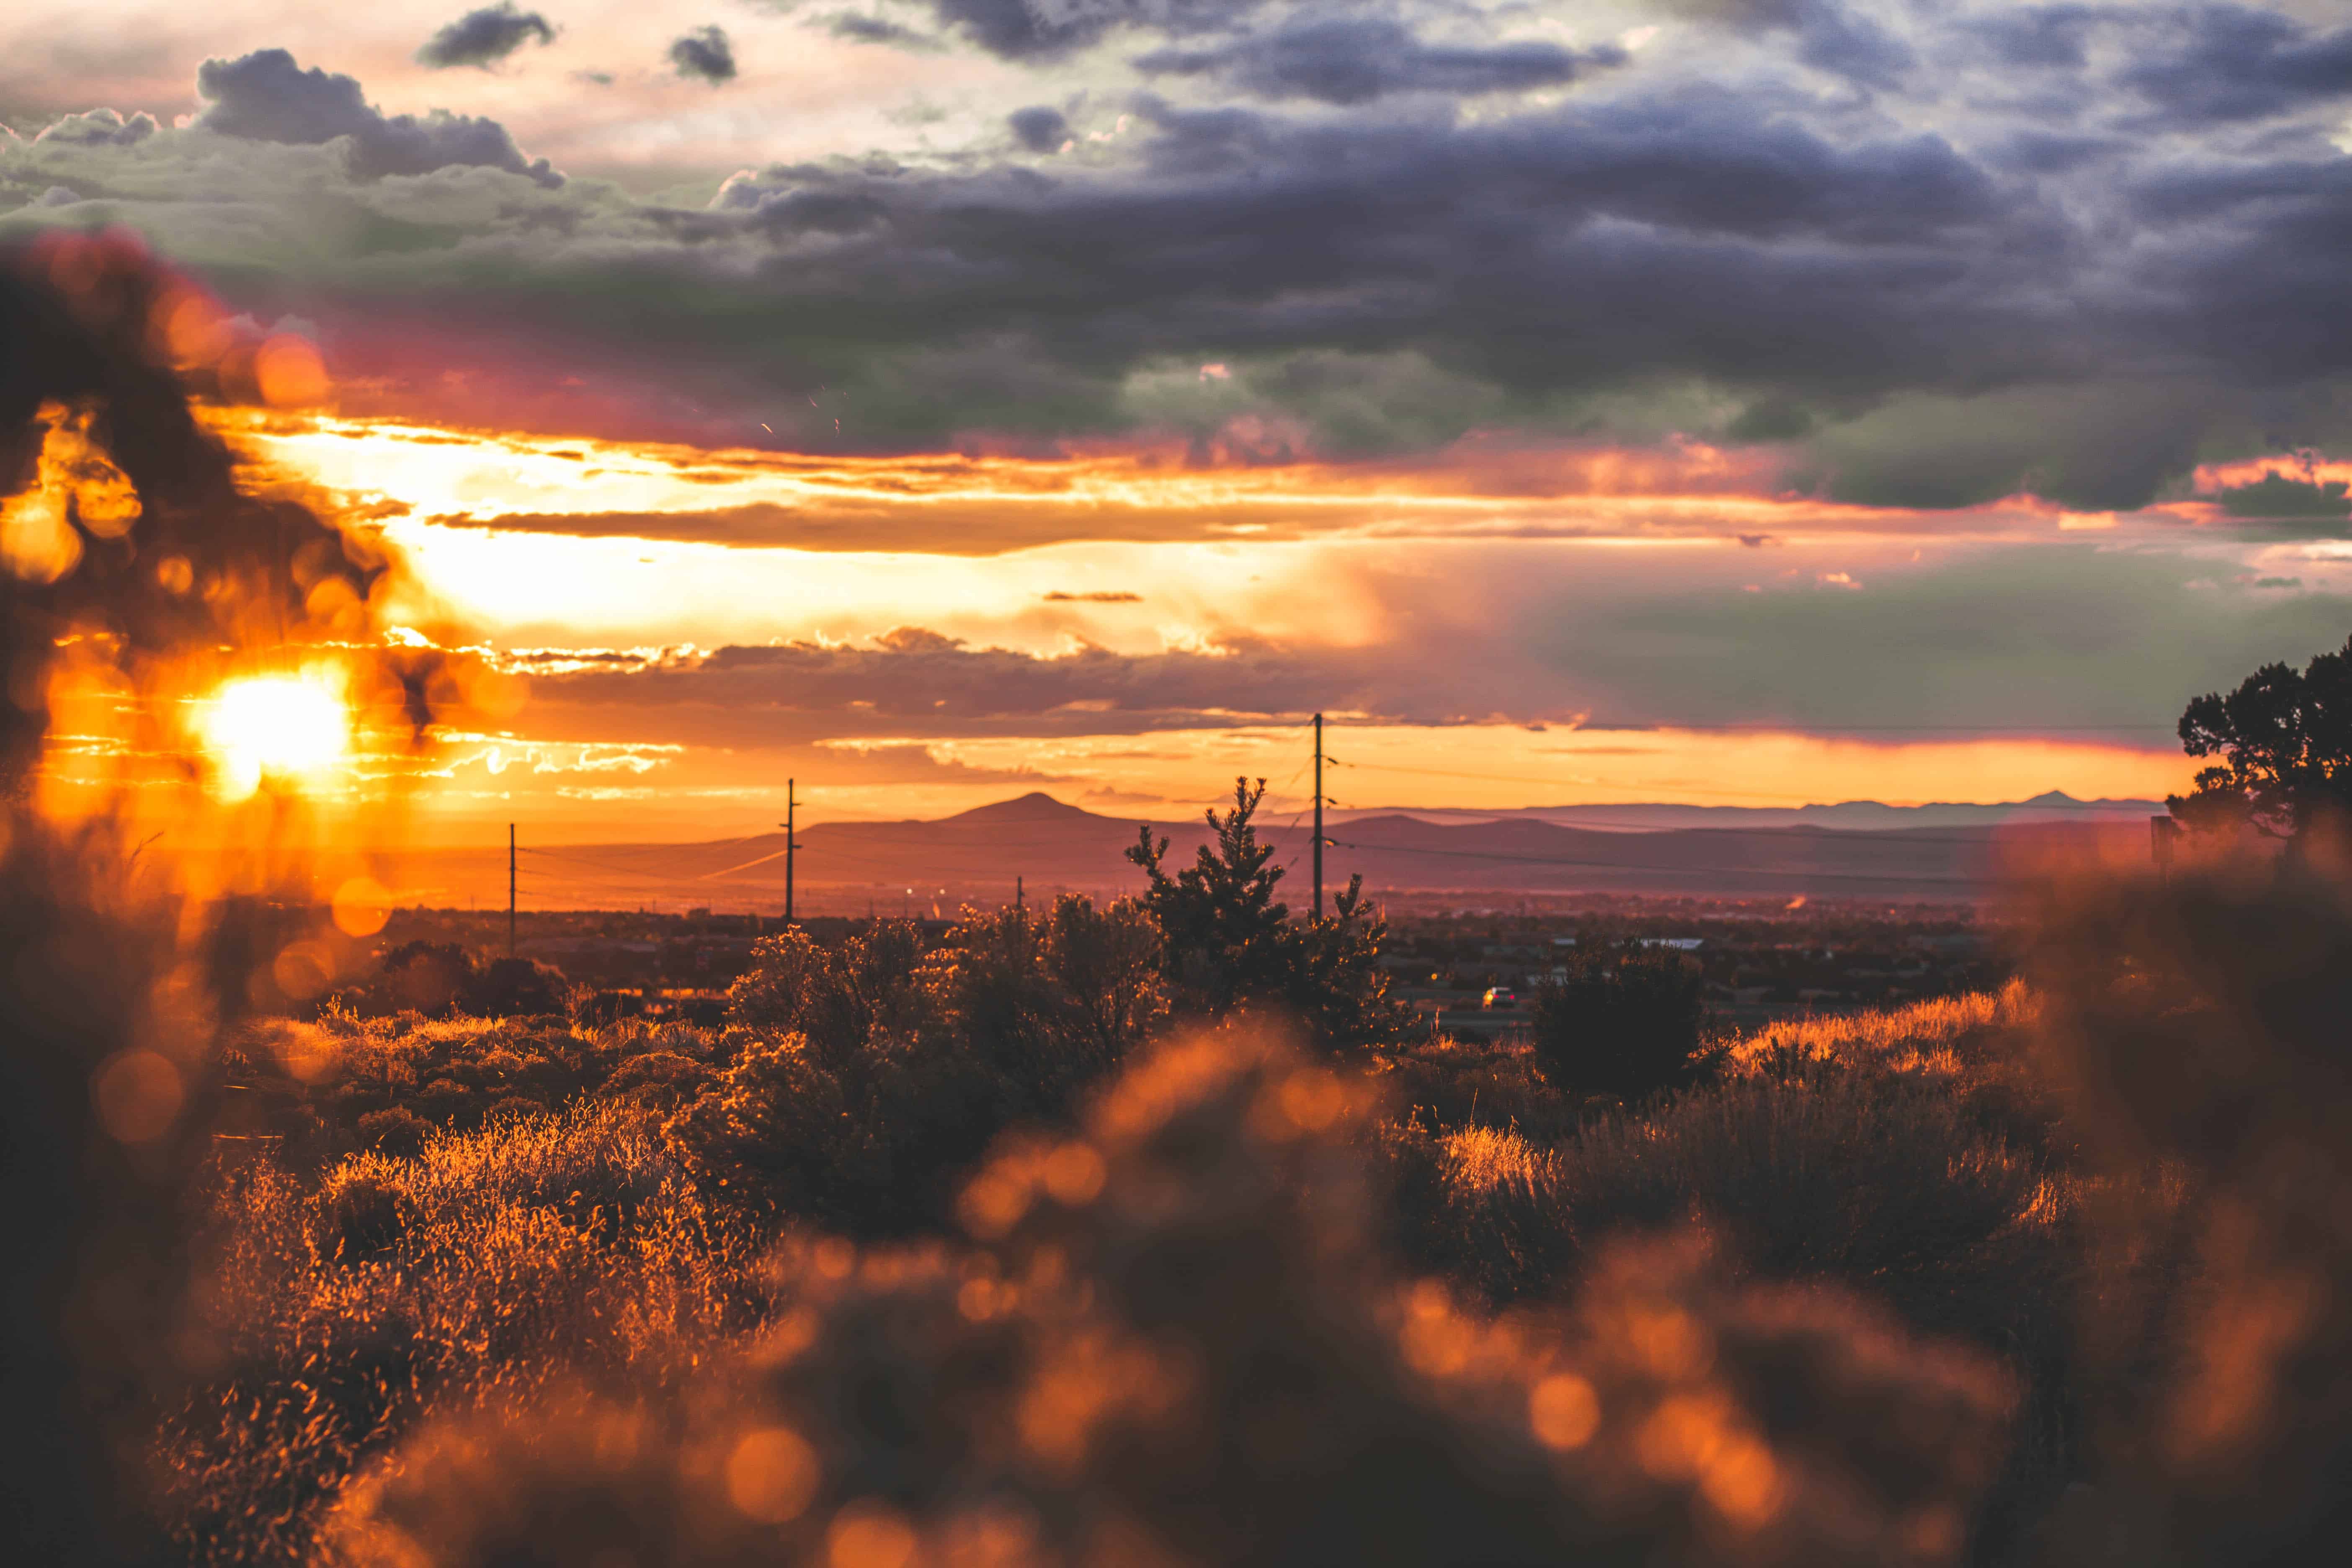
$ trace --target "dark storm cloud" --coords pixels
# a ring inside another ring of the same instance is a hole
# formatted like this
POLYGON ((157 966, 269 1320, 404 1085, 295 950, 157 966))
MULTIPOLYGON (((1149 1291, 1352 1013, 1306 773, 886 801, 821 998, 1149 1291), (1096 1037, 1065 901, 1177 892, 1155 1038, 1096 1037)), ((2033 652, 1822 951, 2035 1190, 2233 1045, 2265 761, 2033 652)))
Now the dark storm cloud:
POLYGON ((1055 151, 1069 138, 1071 128, 1066 116, 1059 110, 1047 106, 1034 106, 1016 110, 1008 117, 1009 127, 1019 143, 1031 152, 1043 153, 1055 151))
MULTIPOLYGON (((1939 138, 1912 135, 1843 146, 1724 94, 1459 124, 1444 114, 1309 124, 1244 110, 1158 110, 1134 169, 1048 180, 1024 169, 950 174, 796 165, 730 185, 720 211, 788 257, 764 331, 798 339, 803 354, 843 356, 809 369, 809 381, 849 388, 846 411, 868 441, 934 442, 959 425, 1084 429, 1116 426, 1116 379, 1151 356, 1417 352, 1442 374, 1534 400, 1643 375, 1681 374, 1859 392, 2047 357, 2076 313, 2032 310, 2032 284, 2063 258, 2058 216, 2023 205, 1939 138)), ((713 236, 718 216, 678 217, 680 233, 713 236)), ((665 292, 646 289, 639 310, 660 312, 665 292)))
MULTIPOLYGON (((1061 108, 980 121, 970 145, 902 166, 881 155, 775 167, 730 178, 707 209, 635 200, 585 181, 562 192, 498 191, 487 172, 430 193, 338 188, 369 220, 323 230, 292 196, 296 160, 226 159, 208 139, 95 118, 4 154, 0 205, 32 225, 51 188, 107 199, 170 249, 181 231, 216 276, 326 324, 352 393, 529 427, 840 451, 1012 450, 1143 432, 1192 443, 1194 462, 1268 462, 1424 450, 1476 434, 1641 445, 1681 437, 1785 451, 1791 482, 1824 497, 1893 506, 1962 506, 2026 489, 2079 510, 2116 510, 2178 494, 2195 463, 2352 441, 2352 161, 2328 141, 2342 117, 2326 94, 2343 32, 2230 6, 1914 7, 1899 44, 1934 65, 1859 95, 1785 68, 1866 31, 1860 14, 1811 0, 1683 7, 1706 19, 1538 107, 1503 98, 1464 109, 1479 72, 1429 85, 1439 12, 1197 4, 1138 7, 939 0, 943 20, 1024 58, 1124 31, 1208 62, 1178 103, 1087 88, 1090 118, 1129 117, 1068 158, 1035 159, 1075 133, 1061 108), (468 377, 457 383, 425 329, 462 347, 468 377), (127 201, 117 171, 157 187, 186 195, 127 201), (1324 100, 1294 112, 1261 88, 1324 100)), ((352 83, 269 52, 205 67, 205 130, 299 145, 348 137, 358 176, 470 164, 556 182, 491 121, 383 116, 352 83)))
POLYGON ((1562 85, 1592 69, 1624 64, 1628 56, 1613 45, 1582 53, 1542 41, 1466 47, 1427 45, 1399 22, 1382 16, 1345 16, 1306 21, 1265 36, 1249 36, 1203 49, 1168 48, 1140 57, 1134 64, 1149 75, 1213 76, 1255 96, 1270 100, 1306 98, 1334 104, 1357 104, 1398 92, 1433 92, 1464 97, 1562 85))
POLYGON ((1964 508, 2030 492, 2084 511, 2127 510, 2150 500, 2154 476, 2185 473, 2194 465, 2199 437, 2218 414, 2221 399, 2212 389, 2188 382, 2158 379, 2016 387, 1969 397, 1916 394, 1891 398, 1867 414, 1823 431, 1810 444, 1821 487, 1841 499, 1867 506, 1964 508))
POLYGON ((1092 45, 1120 26, 1141 26, 1179 35, 1214 30, 1234 23, 1263 8, 1266 0, 929 0, 941 24, 996 55, 1013 59, 1052 59, 1092 45))
POLYGON ((2113 8, 2084 5, 2023 5, 1969 20, 1966 32, 1987 47, 1996 59, 2011 67, 2081 70, 2087 63, 2086 44, 2094 30, 2116 18, 2113 8))
POLYGON ((1670 8, 1683 15, 1750 32, 1780 31, 1795 37, 1798 58, 1807 64, 1869 86, 1891 89, 1917 63, 1917 53, 1903 38, 1874 20, 1832 0, 1669 0, 1670 8))
POLYGON ((667 54, 677 74, 718 85, 733 79, 739 72, 730 40, 722 29, 714 25, 696 29, 674 40, 667 54))
POLYGON ((219 134, 279 143, 317 144, 349 137, 351 171, 358 178, 425 174, 453 165, 484 166, 524 175, 551 189, 564 182, 545 159, 527 160, 501 124, 492 121, 436 111, 421 118, 410 115, 386 116, 365 101, 360 82, 351 77, 300 68, 289 51, 271 47, 233 60, 207 59, 198 69, 198 91, 209 102, 196 121, 201 127, 219 134))
POLYGON ((2340 525, 2352 519, 2352 487, 2344 482, 2295 479, 2273 470, 2258 481, 2223 489, 2217 498, 2223 511, 2232 517, 2263 521, 2329 522, 2340 525))
POLYGON ((927 52, 941 48, 940 39, 878 16, 851 12, 837 12, 818 18, 831 36, 851 41, 927 52))
POLYGON ((556 30, 541 13, 518 11, 511 0, 501 0, 499 5, 478 8, 443 26, 416 53, 418 62, 436 68, 472 66, 484 68, 509 57, 534 37, 541 46, 553 42, 556 30))
POLYGON ((2165 8, 2134 22, 2162 40, 2120 78, 2123 84, 2150 100, 2173 122, 2251 121, 2352 100, 2352 26, 2318 34, 2275 12, 2230 4, 2165 8))
MULTIPOLYGON (((2070 505, 2101 510, 2144 503, 2193 460, 2199 434, 2260 388, 2352 371, 2352 292, 2339 262, 2352 229, 2352 160, 2093 161, 2077 174, 2035 176, 1929 134, 1829 135, 1765 101, 1690 88, 1466 122, 1441 110, 1297 121, 1265 110, 1150 108, 1122 163, 1047 175, 1025 167, 924 170, 844 163, 782 167, 730 182, 711 211, 646 210, 643 233, 580 259, 524 230, 467 273, 467 292, 501 333, 530 333, 587 375, 639 375, 639 408, 674 385, 705 406, 815 407, 788 429, 819 448, 937 448, 973 428, 1044 440, 1129 429, 1129 377, 1172 360, 1213 434, 1222 415, 1190 367, 1227 361, 1252 412, 1299 419, 1309 441, 1343 451, 1453 438, 1469 418, 1492 426, 1575 418, 1572 403, 1677 378, 1723 388, 1745 413, 1715 428, 1725 438, 1798 442, 1810 479, 1830 496, 1895 505, 1958 505, 2031 488, 2070 505), (630 290, 626 317, 577 308, 616 285, 630 290), (1347 407, 1320 363, 1381 406, 1347 407), (1454 421, 1396 416, 1421 404, 1465 411, 1454 421), (1362 373, 1387 362, 1421 368, 1381 383, 1362 373)), ((2292 418, 2265 437, 2309 442, 2292 418)))

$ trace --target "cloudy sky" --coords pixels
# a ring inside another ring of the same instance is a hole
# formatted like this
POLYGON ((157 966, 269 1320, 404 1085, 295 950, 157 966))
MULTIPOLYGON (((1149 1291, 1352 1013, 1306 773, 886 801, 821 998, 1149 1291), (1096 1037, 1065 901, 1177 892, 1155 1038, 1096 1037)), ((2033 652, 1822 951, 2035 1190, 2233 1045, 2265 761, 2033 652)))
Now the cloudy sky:
POLYGON ((1305 716, 1333 714, 1334 794, 1352 805, 1975 799, 2156 794, 2186 782, 2169 729, 2186 698, 2351 632, 2352 30, 2337 0, 2027 5, 1998 0, 734 0, 691 6, 94 0, 0 16, 0 233, 128 225, 213 290, 241 332, 314 344, 328 388, 215 413, 263 476, 319 485, 380 523, 417 565, 437 609, 528 678, 512 731, 457 741, 434 809, 452 834, 521 814, 575 837, 719 836, 770 823, 789 773, 822 816, 930 815, 1035 787, 1121 816, 1185 812, 1244 769, 1301 798, 1305 716))

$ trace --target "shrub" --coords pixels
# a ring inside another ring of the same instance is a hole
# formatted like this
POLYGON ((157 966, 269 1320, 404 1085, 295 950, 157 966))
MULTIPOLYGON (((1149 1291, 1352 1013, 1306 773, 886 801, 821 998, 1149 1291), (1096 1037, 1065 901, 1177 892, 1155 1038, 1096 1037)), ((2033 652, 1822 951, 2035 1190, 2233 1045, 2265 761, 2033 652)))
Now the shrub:
POLYGON ((415 1157, 422 1152, 431 1128, 404 1106, 395 1106, 365 1113, 357 1119, 355 1129, 364 1147, 391 1157, 415 1157))
POLYGON ((2040 1033, 2046 1058, 2083 1110, 2086 1157, 2100 1181, 2100 1289, 2085 1304, 2086 1395, 2100 1430, 2105 1468, 2060 1534, 2068 1561, 2305 1563, 2333 1559, 2352 1510, 2352 1058, 2345 1048, 2352 991, 2352 869, 2311 845, 2273 870, 2219 866, 2178 873, 2168 881, 2060 887, 2043 894, 2028 972, 2043 1002, 2040 1033))
POLYGON ((1141 1043, 1168 1010, 1157 969, 1161 952, 1156 926, 1136 904, 1122 902, 1099 910, 1083 895, 1065 895, 1042 917, 1013 908, 990 914, 969 910, 926 968, 923 979, 934 1001, 932 1016, 1006 1080, 1007 1091, 1028 1100, 1041 1114, 1066 1114, 1073 1097, 1141 1043))
POLYGON ((1573 1310, 1496 1320, 1460 1306, 1441 1285, 1389 1278, 1366 1249, 1352 1142, 1364 1134, 1364 1097, 1342 1079, 1247 1037, 1177 1044, 1132 1069, 1076 1137, 1009 1145, 968 1186, 961 1207, 973 1242, 861 1255, 839 1242, 797 1243, 779 1258, 788 1307, 769 1341, 684 1391, 640 1387, 609 1405, 441 1423, 381 1468, 337 1518, 336 1550, 357 1565, 577 1561, 605 1543, 677 1568, 791 1562, 1363 1563, 1878 1563, 1896 1542, 1917 1562, 1948 1560, 1996 1452, 2007 1389, 1973 1357, 1921 1345, 1864 1308, 1824 1292, 1740 1289, 1691 1246, 1621 1252, 1597 1267, 1573 1310))
POLYGON ((929 998, 919 981, 924 952, 920 931, 909 921, 883 921, 832 949, 819 945, 803 929, 793 928, 754 943, 751 964, 729 991, 730 1021, 801 1034, 819 1054, 830 1058, 860 1049, 877 1030, 904 1036, 924 1024, 929 998))
POLYGON ((1066 1026, 1077 1053, 1097 1069, 1117 1063, 1145 1042, 1167 1016, 1170 1005, 1160 972, 1165 944, 1160 927, 1141 904, 1124 899, 1100 910, 1082 895, 1065 895, 1056 900, 1047 920, 1044 955, 1045 966, 1064 997, 1069 1018, 1066 1026))
POLYGON ((418 1215, 417 1205, 400 1184, 387 1176, 381 1163, 346 1163, 330 1174, 314 1201, 316 1245, 320 1254, 331 1260, 356 1260, 378 1255, 395 1247, 418 1215))
POLYGON ((1066 1123, 1079 1097, 1131 1048, 1164 1013, 1150 922, 1130 905, 1097 911, 1088 900, 1066 896, 1042 917, 1022 910, 967 914, 935 953, 920 954, 911 927, 887 924, 832 950, 794 931, 763 943, 733 994, 734 1015, 751 1026, 730 1059, 669 1121, 669 1133, 708 1188, 769 1215, 793 1215, 862 1237, 898 1235, 944 1219, 953 1182, 1010 1125, 1066 1123))
POLYGON ((480 1017, 496 1018, 560 1016, 567 1022, 572 989, 559 969, 537 961, 520 957, 501 957, 481 967, 461 994, 460 1002, 466 1012, 480 1017))
POLYGON ((625 1107, 495 1122, 478 1132, 435 1139, 416 1160, 354 1154, 329 1172, 315 1192, 265 1163, 221 1176, 184 1331, 207 1372, 155 1436, 167 1507, 184 1561, 223 1567, 319 1562, 318 1523, 354 1471, 434 1414, 524 1407, 568 1379, 675 1378, 756 1321, 766 1298, 751 1247, 704 1212, 698 1194, 625 1107))
POLYGON ((1843 1073, 1799 1082, 1735 1078, 1696 1090, 1645 1115, 1610 1114, 1554 1151, 1544 1169, 1556 1211, 1585 1247, 1614 1233, 1699 1221, 1724 1237, 1733 1256, 1759 1273, 1784 1279, 1833 1279, 1880 1296, 1922 1331, 1959 1334, 1990 1347, 2056 1356, 2063 1328, 2069 1252, 2066 1185, 2034 1159, 1985 1136, 1945 1087, 1928 1080, 1843 1073))
POLYGON ((804 1034, 766 1034, 750 1045, 669 1121, 664 1133, 706 1188, 767 1215, 795 1214, 860 1231, 897 1221, 890 1129, 882 1124, 872 1093, 871 1075, 849 1074, 814 1051, 804 1034))
POLYGON ((377 980, 360 993, 362 1003, 388 1012, 413 1011, 430 1016, 446 1014, 476 980, 476 968, 469 954, 458 944, 415 941, 393 949, 381 960, 377 980))
POLYGON ((1469 1127, 1517 1131, 1545 1147, 1572 1134, 1584 1117, 1581 1101, 1565 1095, 1545 1079, 1533 1050, 1524 1046, 1439 1036, 1426 1041, 1398 1046, 1371 1056, 1365 1064, 1381 1082, 1391 1102, 1432 1136, 1469 1127))
POLYGON ((1513 1132, 1482 1125, 1434 1135, 1414 1121, 1383 1123, 1370 1144, 1387 1192, 1382 1212, 1391 1242, 1413 1268, 1436 1276, 1491 1306, 1556 1296, 1570 1282, 1579 1237, 1560 1202, 1556 1163, 1550 1153, 1513 1132))
POLYGON ((1706 1016, 1701 970, 1683 954, 1631 946, 1579 953, 1565 980, 1548 983, 1536 991, 1532 1033, 1537 1055, 1546 1079, 1565 1093, 1640 1099, 1692 1083, 1706 1074, 1718 1057, 1706 1040, 1706 1016))
POLYGON ((2011 980, 2000 992, 1927 1000, 1902 1007, 1776 1023, 1731 1045, 1725 1067, 1733 1074, 1805 1081, 1831 1075, 1899 1076, 1938 1086, 1979 1132, 2053 1169, 2080 1166, 2079 1131, 2071 1122, 2064 1101, 2034 1056, 2041 1001, 2021 981, 2011 980))
POLYGON ((607 1078, 597 1092, 600 1098, 631 1100, 646 1108, 667 1112, 694 1097, 710 1079, 710 1069, 703 1063, 673 1051, 658 1050, 630 1057, 607 1078))

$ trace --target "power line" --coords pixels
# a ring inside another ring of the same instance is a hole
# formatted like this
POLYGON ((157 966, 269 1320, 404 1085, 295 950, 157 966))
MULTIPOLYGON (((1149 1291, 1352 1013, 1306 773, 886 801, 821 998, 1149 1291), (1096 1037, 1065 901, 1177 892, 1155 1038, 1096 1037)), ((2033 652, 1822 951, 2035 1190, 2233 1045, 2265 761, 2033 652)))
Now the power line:
POLYGON ((675 882, 685 879, 675 874, 613 865, 609 863, 530 847, 520 847, 520 853, 536 855, 543 858, 592 867, 616 875, 666 882, 675 882))

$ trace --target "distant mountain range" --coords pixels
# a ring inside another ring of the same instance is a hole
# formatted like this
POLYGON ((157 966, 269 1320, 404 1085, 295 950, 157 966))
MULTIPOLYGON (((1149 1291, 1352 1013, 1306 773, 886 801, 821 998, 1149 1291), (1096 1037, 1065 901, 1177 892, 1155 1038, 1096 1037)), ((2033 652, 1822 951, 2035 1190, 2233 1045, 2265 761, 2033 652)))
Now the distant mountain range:
MULTIPOLYGON (((2078 801, 2054 794, 2011 805, 1892 807, 1864 801, 1786 810, 1641 805, 1534 808, 1515 812, 1411 810, 1334 815, 1327 826, 1326 882, 1336 889, 1359 871, 1375 892, 1468 890, 1968 900, 1991 892, 2007 865, 2051 855, 2144 862, 2155 802, 2078 801)), ((961 902, 1001 903, 1020 885, 1039 900, 1067 889, 1107 899, 1136 889, 1142 878, 1123 854, 1138 839, 1138 821, 1100 816, 1036 793, 933 821, 825 823, 800 830, 795 905, 802 913, 952 912, 961 902)), ((530 908, 781 909, 784 884, 784 838, 772 834, 709 843, 525 847, 520 861, 521 900, 530 908)), ((425 851, 402 869, 403 901, 441 907, 504 905, 504 850, 425 851)), ((1262 835, 1292 874, 1285 892, 1304 904, 1311 835, 1304 824, 1267 823, 1262 835)), ((1198 816, 1151 829, 1168 839, 1171 866, 1189 863, 1209 832, 1198 816)))
POLYGON ((1346 816, 1405 815, 1432 820, 1476 821, 1530 818, 1564 826, 1635 831, 1717 826, 1811 826, 1863 831, 1881 831, 1908 827, 1995 826, 2033 823, 2138 823, 2167 811, 2162 801, 2124 799, 2078 800, 2056 790, 2018 803, 1932 803, 1911 806, 1895 806, 1870 800, 1784 807, 1754 807, 1640 804, 1533 806, 1503 811, 1455 808, 1398 807, 1346 813, 1346 816))

